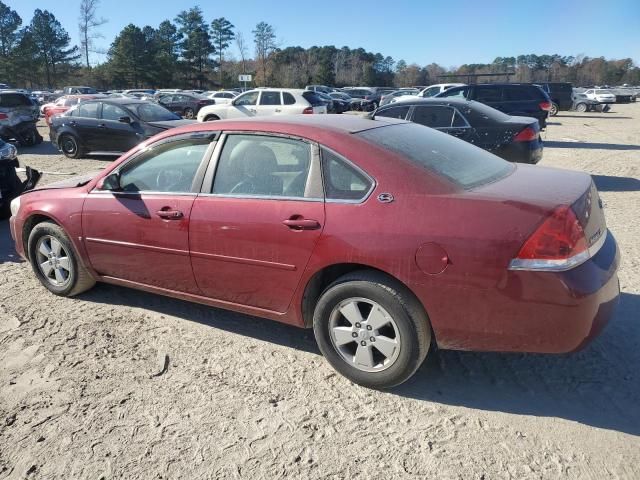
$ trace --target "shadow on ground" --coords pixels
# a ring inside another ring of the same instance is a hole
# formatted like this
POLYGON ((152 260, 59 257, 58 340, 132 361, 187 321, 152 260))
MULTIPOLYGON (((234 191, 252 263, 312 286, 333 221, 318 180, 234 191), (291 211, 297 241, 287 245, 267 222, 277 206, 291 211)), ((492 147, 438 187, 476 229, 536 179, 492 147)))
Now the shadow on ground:
POLYGON ((0 220, 0 264, 10 262, 15 262, 17 263, 22 261, 15 250, 13 241, 11 237, 10 231, 9 220, 0 220))
MULTIPOLYGON (((477 409, 527 415, 564 418, 596 427, 640 435, 640 376, 636 366, 640 364, 640 333, 637 318, 640 307, 640 295, 622 294, 621 303, 611 324, 597 340, 583 351, 568 355, 537 355, 441 351, 431 353, 424 364, 410 381, 392 391, 396 395, 422 400, 477 409)), ((83 300, 144 308, 267 342, 319 354, 312 332, 283 324, 115 286, 100 285, 82 296, 83 300)))
POLYGON ((557 115, 556 118, 570 118, 593 119, 618 119, 616 120, 625 119, 630 119, 634 117, 622 116, 617 116, 614 114, 608 113, 604 113, 601 115, 557 115))
POLYGON ((640 191, 640 179, 632 177, 622 177, 602 175, 591 175, 599 191, 616 191, 621 192, 636 191, 640 191))
POLYGON ((628 150, 640 150, 640 145, 620 144, 601 143, 583 142, 552 141, 551 141, 544 141, 544 146, 547 148, 558 148, 581 149, 592 149, 615 150, 627 151, 628 150))

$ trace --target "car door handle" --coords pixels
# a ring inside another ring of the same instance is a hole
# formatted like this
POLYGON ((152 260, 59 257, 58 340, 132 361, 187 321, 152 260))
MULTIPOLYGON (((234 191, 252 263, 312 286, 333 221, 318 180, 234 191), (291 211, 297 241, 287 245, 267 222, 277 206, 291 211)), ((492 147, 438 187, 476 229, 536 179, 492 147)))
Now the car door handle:
POLYGON ((106 125, 103 123, 99 124, 96 126, 99 128, 106 128, 106 125))
POLYGON ((281 112, 281 109, 276 108, 275 111, 276 112, 281 112))
POLYGON ((293 230, 299 231, 302 230, 314 230, 320 228, 320 223, 316 220, 311 219, 299 218, 292 217, 281 222, 286 226, 293 230))
POLYGON ((69 122, 69 125, 74 126, 78 125, 77 124, 77 122, 76 121, 73 121, 69 122))
POLYGON ((256 113, 256 109, 250 109, 249 108, 250 112, 255 113, 256 113))
POLYGON ((183 218, 183 212, 182 212, 178 210, 173 210, 167 207, 166 207, 162 209, 156 212, 156 213, 160 218, 170 220, 177 220, 183 218))

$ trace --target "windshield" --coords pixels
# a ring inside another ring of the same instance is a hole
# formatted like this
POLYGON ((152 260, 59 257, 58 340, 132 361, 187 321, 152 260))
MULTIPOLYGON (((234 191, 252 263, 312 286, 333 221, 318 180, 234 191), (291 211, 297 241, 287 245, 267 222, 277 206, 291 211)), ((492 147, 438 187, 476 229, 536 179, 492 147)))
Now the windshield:
POLYGON ((138 103, 134 104, 130 104, 125 106, 133 111, 140 119, 146 122, 168 121, 173 120, 179 120, 181 117, 159 105, 151 103, 138 103))
POLYGON ((507 175, 514 168, 508 162, 488 152, 461 140, 456 139, 444 133, 413 123, 403 123, 362 131, 357 135, 376 144, 401 155, 413 163, 430 171, 465 189, 471 189, 494 181, 507 175))

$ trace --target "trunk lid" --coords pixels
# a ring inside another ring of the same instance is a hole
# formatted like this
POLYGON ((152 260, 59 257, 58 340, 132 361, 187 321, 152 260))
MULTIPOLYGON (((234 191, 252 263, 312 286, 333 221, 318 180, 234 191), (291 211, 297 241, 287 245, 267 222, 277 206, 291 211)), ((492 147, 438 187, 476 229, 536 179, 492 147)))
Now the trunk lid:
POLYGON ((197 123, 197 120, 181 119, 179 120, 158 121, 152 122, 148 122, 148 125, 159 128, 165 130, 181 126, 197 123))

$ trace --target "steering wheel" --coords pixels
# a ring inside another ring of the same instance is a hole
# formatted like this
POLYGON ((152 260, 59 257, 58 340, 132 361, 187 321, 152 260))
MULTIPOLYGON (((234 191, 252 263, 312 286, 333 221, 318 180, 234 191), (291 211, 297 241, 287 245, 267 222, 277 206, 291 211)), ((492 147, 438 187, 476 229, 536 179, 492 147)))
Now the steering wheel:
POLYGON ((239 193, 246 194, 250 194, 255 193, 255 186, 251 179, 244 179, 236 184, 230 191, 230 194, 239 193))
POLYGON ((184 173, 180 170, 176 169, 172 169, 170 170, 162 170, 157 174, 156 181, 156 186, 158 189, 158 191, 171 191, 180 184, 184 177, 184 173))

